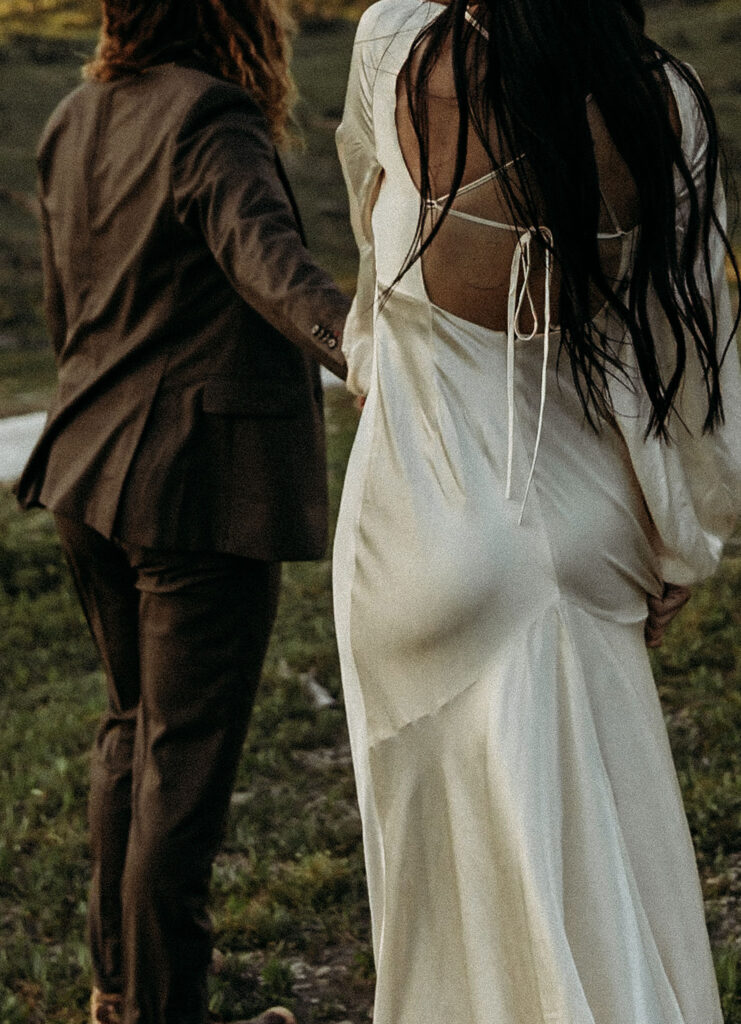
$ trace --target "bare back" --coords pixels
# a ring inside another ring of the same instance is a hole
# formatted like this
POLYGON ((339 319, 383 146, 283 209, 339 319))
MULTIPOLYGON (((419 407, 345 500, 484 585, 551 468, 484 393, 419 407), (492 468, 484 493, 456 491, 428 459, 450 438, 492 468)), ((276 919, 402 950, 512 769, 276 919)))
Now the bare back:
MULTIPOLYGON (((434 304, 462 318, 494 330, 505 330, 512 259, 522 231, 532 225, 515 225, 501 185, 501 177, 509 173, 516 160, 527 175, 527 164, 520 154, 498 152, 496 125, 492 124, 489 138, 498 163, 494 168, 473 127, 469 124, 467 158, 461 187, 434 241, 421 257, 427 293, 434 304)), ((616 281, 622 276, 625 239, 638 220, 637 192, 629 171, 608 134, 596 103, 586 98, 602 197, 599 242, 603 269, 609 281, 616 281)), ((430 75, 428 97, 429 145, 429 176, 433 196, 437 199, 430 209, 425 231, 428 235, 450 190, 456 161, 458 114, 449 41, 430 75)), ((400 146, 411 177, 419 190, 421 178, 419 149, 410 114, 404 73, 397 78, 396 127, 400 146)), ((533 296, 542 296, 545 282, 544 256, 541 247, 533 245, 529 287, 533 296)), ((554 323, 558 320, 559 274, 556 266, 553 274, 551 312, 554 323)), ((520 325, 523 332, 535 329, 532 314, 523 308, 520 325)), ((412 57, 412 80, 421 56, 418 49, 412 57)), ((603 300, 594 294, 593 313, 598 312, 603 300)), ((543 317, 535 298, 536 313, 543 317)))

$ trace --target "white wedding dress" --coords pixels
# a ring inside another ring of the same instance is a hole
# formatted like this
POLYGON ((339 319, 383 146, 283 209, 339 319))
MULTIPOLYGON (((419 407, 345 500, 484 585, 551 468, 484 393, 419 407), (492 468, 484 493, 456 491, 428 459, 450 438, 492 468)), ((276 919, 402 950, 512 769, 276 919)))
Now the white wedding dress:
MULTIPOLYGON (((336 629, 363 826, 377 977, 374 1024, 722 1024, 693 850, 643 636, 647 592, 660 593, 662 579, 682 584, 712 573, 741 504, 741 383, 735 350, 723 363, 726 424, 711 436, 701 436, 704 394, 698 367, 690 362, 670 445, 643 437, 650 405, 639 384, 614 383, 615 424, 596 433, 587 426, 568 369, 556 373, 557 328, 523 336, 511 307, 506 331, 489 330, 433 305, 418 261, 382 303, 377 297, 396 276, 414 237, 420 199, 401 152, 395 121, 396 81, 418 31, 441 8, 419 0, 383 0, 368 10, 359 25, 339 143, 361 255, 358 293, 345 333, 350 387, 367 396, 346 476, 334 552, 336 629)), ((684 151, 701 187, 702 147, 689 88, 671 78, 682 123, 684 151)), ((512 265, 512 303, 522 297, 529 233, 518 230, 512 265)), ((721 243, 713 238, 713 272, 721 297, 720 334, 731 329, 721 243)), ((629 256, 632 232, 618 232, 629 256)))

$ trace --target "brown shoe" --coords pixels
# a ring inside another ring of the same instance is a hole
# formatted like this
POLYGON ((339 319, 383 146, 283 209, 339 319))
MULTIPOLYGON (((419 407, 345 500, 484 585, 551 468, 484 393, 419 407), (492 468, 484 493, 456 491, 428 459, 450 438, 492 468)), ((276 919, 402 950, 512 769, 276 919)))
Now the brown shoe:
POLYGON ((123 998, 121 994, 105 994, 95 986, 92 991, 90 1004, 91 1016, 91 1024, 121 1024, 122 1018, 122 1006, 123 998))
POLYGON ((285 1007, 275 1006, 263 1012, 262 1014, 247 1021, 236 1021, 232 1024, 297 1024, 296 1019, 292 1012, 285 1007))

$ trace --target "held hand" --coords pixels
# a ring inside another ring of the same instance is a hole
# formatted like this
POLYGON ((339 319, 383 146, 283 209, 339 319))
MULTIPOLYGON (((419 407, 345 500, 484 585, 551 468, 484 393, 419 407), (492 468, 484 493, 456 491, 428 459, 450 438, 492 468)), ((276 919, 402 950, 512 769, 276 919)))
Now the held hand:
POLYGON ((651 648, 658 648, 662 643, 665 631, 669 623, 690 598, 691 594, 690 587, 665 583, 663 595, 659 598, 648 594, 648 617, 646 621, 644 633, 647 646, 651 648))

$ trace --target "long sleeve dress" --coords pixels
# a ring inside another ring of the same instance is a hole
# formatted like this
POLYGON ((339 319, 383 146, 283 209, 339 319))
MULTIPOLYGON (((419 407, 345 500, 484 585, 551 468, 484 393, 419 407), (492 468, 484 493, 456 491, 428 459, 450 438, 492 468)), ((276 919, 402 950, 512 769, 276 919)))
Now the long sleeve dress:
MULTIPOLYGON (((377 979, 374 1024, 722 1024, 693 849, 643 635, 647 593, 660 594, 663 581, 685 584, 713 573, 741 506, 741 377, 734 344, 721 370, 726 422, 711 435, 701 434, 706 402, 700 367, 690 359, 668 444, 644 436, 650 407, 625 339, 626 376, 613 384, 614 423, 590 430, 568 371, 557 373, 557 327, 524 336, 510 315, 506 331, 488 330, 433 304, 418 261, 387 295, 414 238, 420 199, 401 152, 395 120, 396 82, 417 33, 441 8, 418 0, 380 0, 359 22, 339 143, 360 254, 359 290, 344 333, 349 387, 367 397, 347 471, 334 550, 335 611, 344 690, 363 825, 377 979)), ((702 195, 705 143, 690 89, 675 74, 670 78, 682 124, 682 146, 702 195)), ((718 338, 728 338, 731 322, 721 240, 713 236, 711 270, 719 303, 718 338)), ((513 259, 510 295, 522 298, 528 231, 522 231, 513 259)), ((670 366, 672 336, 651 298, 660 357, 670 366)), ((632 232, 620 232, 629 266, 632 232)), ((686 210, 679 196, 680 234, 686 210)), ((713 199, 723 217, 721 189, 713 199)))

